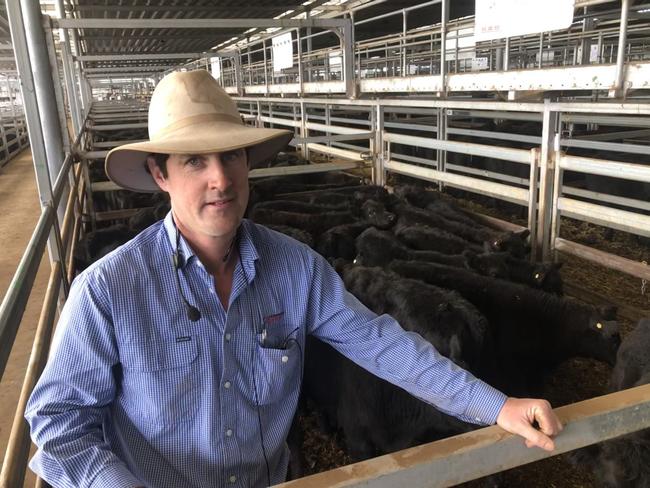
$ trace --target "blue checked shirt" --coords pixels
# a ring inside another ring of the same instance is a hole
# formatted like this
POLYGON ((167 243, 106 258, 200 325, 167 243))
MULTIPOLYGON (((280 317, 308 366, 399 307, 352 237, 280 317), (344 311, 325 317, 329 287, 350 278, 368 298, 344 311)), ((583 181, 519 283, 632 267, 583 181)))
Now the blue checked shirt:
POLYGON ((266 485, 267 476, 258 420, 258 407, 272 484, 284 481, 288 463, 287 435, 298 402, 306 334, 312 334, 327 342, 361 366, 447 412, 474 423, 494 423, 506 397, 447 360, 417 334, 404 331, 390 316, 376 316, 345 290, 342 281, 324 259, 301 243, 244 219, 240 229, 239 254, 228 309, 224 310, 216 294, 214 280, 181 237, 180 249, 187 260, 179 272, 183 293, 201 312, 201 320, 190 322, 177 290, 171 256, 174 250, 175 230, 169 213, 165 220, 154 225, 77 276, 55 332, 50 359, 28 403, 26 414, 38 451, 29 466, 54 487, 242 487, 266 485))

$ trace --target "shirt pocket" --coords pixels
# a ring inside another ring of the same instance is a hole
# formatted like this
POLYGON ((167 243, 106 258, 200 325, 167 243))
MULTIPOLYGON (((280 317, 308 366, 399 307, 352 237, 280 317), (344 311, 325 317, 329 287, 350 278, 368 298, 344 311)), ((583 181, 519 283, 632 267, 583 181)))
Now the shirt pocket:
POLYGON ((254 370, 255 391, 257 395, 257 404, 262 405, 271 405, 281 401, 287 402, 291 396, 299 394, 302 363, 302 354, 300 346, 295 340, 290 340, 284 348, 277 348, 265 347, 261 346, 262 339, 259 333, 256 344, 256 356, 254 360, 255 372, 254 370))
POLYGON ((198 410, 200 399, 198 360, 199 350, 195 340, 179 342, 170 340, 125 344, 120 347, 120 353, 123 370, 122 391, 120 396, 123 405, 128 415, 161 425, 172 425, 183 422, 193 421, 193 414, 198 410))

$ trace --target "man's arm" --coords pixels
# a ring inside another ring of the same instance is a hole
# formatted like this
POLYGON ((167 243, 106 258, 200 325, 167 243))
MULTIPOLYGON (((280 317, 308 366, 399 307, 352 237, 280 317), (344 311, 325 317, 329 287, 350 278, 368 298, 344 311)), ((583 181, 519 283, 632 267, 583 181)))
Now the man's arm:
POLYGON ((415 396, 434 405, 440 410, 468 422, 486 425, 496 423, 509 432, 523 436, 527 445, 552 450, 555 446, 549 436, 556 435, 562 427, 547 401, 510 398, 459 367, 437 352, 435 348, 416 334, 403 331, 395 321, 385 316, 378 317, 363 306, 346 292, 343 284, 332 268, 321 259, 317 259, 313 271, 309 301, 309 316, 310 332, 329 343, 343 354, 378 376, 405 389, 415 396), (413 364, 420 365, 429 364, 427 368, 410 369, 413 364), (539 431, 532 427, 535 420, 540 425, 539 431))
POLYGON ((116 390, 113 368, 120 363, 114 334, 109 303, 104 293, 106 289, 105 283, 97 281, 95 275, 83 274, 74 282, 60 318, 48 363, 28 402, 25 416, 31 427, 32 438, 39 449, 29 465, 35 472, 54 487, 110 487, 131 488, 142 484, 130 472, 122 461, 112 452, 103 435, 103 424, 108 414, 108 407, 115 398, 116 390))

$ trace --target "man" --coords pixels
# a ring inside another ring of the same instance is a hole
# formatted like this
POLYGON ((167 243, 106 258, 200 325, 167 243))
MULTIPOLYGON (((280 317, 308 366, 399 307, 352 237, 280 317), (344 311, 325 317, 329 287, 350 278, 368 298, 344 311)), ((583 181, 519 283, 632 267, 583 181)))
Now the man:
POLYGON ((298 400, 306 334, 314 334, 362 366, 459 418, 484 425, 496 422, 505 429, 525 436, 527 444, 550 450, 561 426, 546 401, 511 399, 457 367, 417 335, 404 332, 390 316, 375 316, 346 291, 339 277, 321 256, 293 240, 242 218, 248 201, 248 169, 283 148, 292 136, 288 131, 245 127, 235 104, 205 70, 171 74, 158 83, 149 110, 150 141, 125 145, 110 152, 106 162, 107 175, 121 187, 138 191, 168 191, 173 208, 167 217, 77 276, 59 322, 47 367, 33 393, 26 413, 38 451, 30 467, 55 487, 174 487, 259 486, 284 481, 289 453, 285 442, 298 400))

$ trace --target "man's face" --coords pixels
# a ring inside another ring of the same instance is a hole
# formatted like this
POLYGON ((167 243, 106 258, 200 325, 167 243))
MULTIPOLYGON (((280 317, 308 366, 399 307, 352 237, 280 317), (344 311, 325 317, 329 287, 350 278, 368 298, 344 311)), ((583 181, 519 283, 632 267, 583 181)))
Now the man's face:
POLYGON ((245 148, 228 152, 197 155, 171 154, 167 162, 167 177, 163 176, 161 171, 150 158, 148 164, 156 183, 165 191, 169 193, 173 211, 179 226, 186 236, 229 237, 235 232, 243 217, 249 197, 247 156, 245 148))

